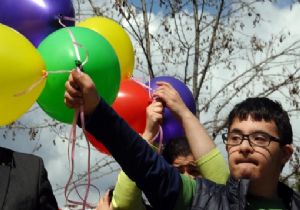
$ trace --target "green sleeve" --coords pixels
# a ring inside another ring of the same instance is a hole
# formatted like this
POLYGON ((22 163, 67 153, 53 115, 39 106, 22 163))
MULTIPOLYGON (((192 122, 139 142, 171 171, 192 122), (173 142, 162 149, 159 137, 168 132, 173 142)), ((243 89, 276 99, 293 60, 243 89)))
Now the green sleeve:
POLYGON ((179 195, 175 206, 175 210, 181 210, 190 209, 193 199, 195 193, 196 183, 195 179, 193 179, 185 175, 181 174, 181 178, 182 182, 181 190, 179 195))
POLYGON ((142 195, 141 191, 131 179, 122 171, 121 171, 118 177, 118 179, 113 193, 112 202, 113 209, 136 210, 144 210, 146 209, 143 203, 142 199, 142 195))
POLYGON ((203 178, 208 179, 215 182, 219 184, 225 184, 229 175, 229 171, 228 166, 225 161, 223 156, 218 148, 214 148, 214 149, 196 161, 197 167, 199 170, 203 178))

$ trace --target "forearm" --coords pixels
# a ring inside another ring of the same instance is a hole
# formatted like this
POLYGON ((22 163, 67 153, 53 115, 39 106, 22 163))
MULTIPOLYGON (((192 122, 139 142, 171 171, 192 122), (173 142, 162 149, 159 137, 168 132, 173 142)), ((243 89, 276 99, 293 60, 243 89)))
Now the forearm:
POLYGON ((103 143, 125 172, 137 185, 146 195, 152 205, 157 209, 172 209, 177 198, 181 183, 180 176, 177 170, 172 167, 163 160, 163 158, 154 152, 147 143, 122 120, 102 99, 101 101, 92 115, 90 115, 86 127, 86 129, 98 139, 101 139, 103 143), (168 200, 171 202, 164 202, 168 200))
POLYGON ((208 153, 217 146, 215 144, 208 134, 206 130, 201 124, 194 114, 187 110, 186 111, 182 111, 180 114, 180 118, 187 138, 192 152, 195 159, 199 159, 200 158, 204 155, 208 153))
POLYGON ((201 158, 196 161, 197 167, 199 170, 203 178, 208 179, 215 182, 219 184, 225 184, 228 178, 229 174, 229 169, 227 164, 219 149, 215 148, 201 158))

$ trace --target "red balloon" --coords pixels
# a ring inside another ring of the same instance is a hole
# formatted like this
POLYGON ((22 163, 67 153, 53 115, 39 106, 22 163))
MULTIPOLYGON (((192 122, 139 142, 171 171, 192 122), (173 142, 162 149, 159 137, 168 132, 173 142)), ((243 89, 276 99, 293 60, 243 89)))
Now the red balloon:
POLYGON ((148 89, 142 84, 130 79, 122 80, 120 84, 120 88, 117 97, 112 106, 113 108, 137 133, 143 133, 146 123, 146 110, 147 106, 151 103, 151 98, 150 98, 148 89))
MULTIPOLYGON (((130 79, 126 79, 121 81, 119 91, 117 97, 112 106, 115 111, 128 123, 128 125, 138 133, 143 133, 145 128, 146 122, 146 110, 147 106, 151 103, 151 99, 149 95, 148 89, 142 84, 130 79)), ((105 154, 110 155, 109 151, 105 147, 101 142, 101 140, 97 140, 94 136, 87 132, 86 131, 86 136, 92 145, 101 152, 105 154)))

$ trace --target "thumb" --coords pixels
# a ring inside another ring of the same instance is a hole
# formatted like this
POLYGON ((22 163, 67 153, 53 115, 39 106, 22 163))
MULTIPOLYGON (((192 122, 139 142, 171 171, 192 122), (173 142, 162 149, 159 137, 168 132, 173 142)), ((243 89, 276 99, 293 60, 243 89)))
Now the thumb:
POLYGON ((73 80, 77 87, 81 90, 83 90, 87 88, 91 88, 91 85, 93 88, 94 84, 94 83, 92 79, 85 73, 81 72, 77 70, 73 70, 71 73, 73 80))
POLYGON ((80 87, 81 90, 84 85, 83 82, 83 79, 82 79, 84 75, 85 74, 77 70, 73 70, 71 73, 71 76, 74 83, 79 87, 80 87))

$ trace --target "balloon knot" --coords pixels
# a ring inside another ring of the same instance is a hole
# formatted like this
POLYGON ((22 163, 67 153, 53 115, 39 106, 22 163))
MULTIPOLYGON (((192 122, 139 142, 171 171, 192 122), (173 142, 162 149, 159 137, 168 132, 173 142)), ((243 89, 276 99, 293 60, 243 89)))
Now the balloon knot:
POLYGON ((75 64, 77 68, 78 67, 80 70, 80 71, 84 72, 82 64, 83 63, 79 60, 75 60, 75 64))
POLYGON ((47 75, 47 71, 46 70, 42 70, 42 77, 46 77, 47 75))

